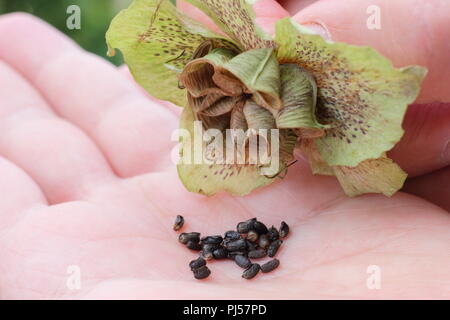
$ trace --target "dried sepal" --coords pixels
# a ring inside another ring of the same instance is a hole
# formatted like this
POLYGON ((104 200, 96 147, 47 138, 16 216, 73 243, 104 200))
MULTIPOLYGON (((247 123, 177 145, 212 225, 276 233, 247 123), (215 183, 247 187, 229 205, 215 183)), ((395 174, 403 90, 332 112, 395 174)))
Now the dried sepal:
POLYGON ((316 81, 318 88, 317 118, 320 123, 329 125, 324 137, 316 140, 317 147, 324 160, 331 166, 341 165, 353 167, 365 160, 379 158, 396 144, 403 135, 402 122, 408 104, 413 102, 419 93, 421 82, 426 73, 425 69, 418 67, 395 69, 390 61, 379 54, 373 48, 353 46, 342 43, 330 43, 319 36, 302 31, 302 28, 289 19, 284 19, 277 22, 276 40, 278 44, 277 56, 280 63, 295 63, 309 72, 316 81))
POLYGON ((276 128, 275 120, 272 114, 268 110, 257 104, 251 100, 248 100, 245 104, 243 110, 247 124, 250 129, 260 130, 261 129, 266 129, 268 130, 276 128))

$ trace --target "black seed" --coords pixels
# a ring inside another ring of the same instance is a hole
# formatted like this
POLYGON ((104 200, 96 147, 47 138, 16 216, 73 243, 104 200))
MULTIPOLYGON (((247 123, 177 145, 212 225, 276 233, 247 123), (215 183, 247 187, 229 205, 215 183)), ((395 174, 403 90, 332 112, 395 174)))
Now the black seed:
POLYGON ((251 242, 247 240, 246 243, 247 241, 247 250, 249 251, 256 250, 258 247, 259 246, 255 243, 251 242))
POLYGON ((258 233, 259 235, 266 234, 268 231, 267 227, 262 223, 263 222, 255 221, 252 229, 258 233))
POLYGON ((256 231, 252 230, 248 232, 246 239, 251 242, 256 242, 258 239, 258 233, 256 231))
POLYGON ((233 259, 238 255, 247 256, 247 252, 245 251, 236 251, 232 252, 228 252, 228 258, 235 260, 233 259))
POLYGON ((267 252, 269 257, 274 257, 276 254, 283 241, 281 240, 277 240, 273 242, 269 245, 267 252))
POLYGON ((268 234, 269 238, 270 241, 274 241, 279 239, 279 233, 277 229, 273 226, 269 229, 269 230, 268 234))
POLYGON ((279 232, 280 238, 285 238, 289 233, 289 226, 283 221, 281 224, 279 232))
POLYGON ((246 257, 241 255, 236 255, 234 258, 234 260, 238 266, 245 269, 249 268, 252 264, 250 260, 246 257))
POLYGON ((272 271, 278 267, 280 263, 278 259, 274 259, 262 265, 261 266, 261 270, 263 273, 267 273, 272 271))
POLYGON ((213 255, 215 259, 224 259, 228 257, 228 251, 226 249, 222 248, 219 248, 213 251, 213 255))
POLYGON ((260 247, 265 249, 266 248, 270 245, 270 242, 268 234, 264 234, 259 237, 259 245, 260 247))
POLYGON ((221 236, 217 235, 215 236, 211 236, 203 237, 201 240, 202 244, 218 244, 222 243, 223 239, 221 236))
POLYGON ((238 223, 237 227, 237 231, 240 233, 248 233, 252 228, 253 230, 253 226, 256 220, 256 218, 253 218, 246 221, 238 223))
POLYGON ((187 242, 191 240, 197 242, 201 241, 200 240, 200 233, 194 232, 190 232, 192 233, 183 233, 179 235, 179 242, 184 243, 182 244, 187 244, 187 242))
POLYGON ((226 249, 230 251, 238 251, 245 250, 247 249, 247 245, 246 240, 242 239, 238 239, 240 240, 236 240, 228 242, 226 246, 226 249))
POLYGON ((204 279, 208 277, 211 273, 211 272, 207 266, 205 265, 193 271, 194 275, 195 278, 201 280, 199 279, 204 279))
POLYGON ((235 231, 227 231, 224 235, 225 239, 232 240, 237 240, 241 238, 241 236, 239 232, 235 231))
POLYGON ((199 257, 198 259, 194 260, 192 260, 189 264, 190 267, 192 271, 206 265, 206 261, 203 258, 199 257))
POLYGON ((245 279, 251 279, 257 275, 260 270, 260 265, 258 264, 252 264, 248 269, 243 272, 242 277, 245 279))
POLYGON ((178 231, 179 230, 183 227, 184 223, 184 219, 183 216, 179 215, 177 215, 177 216, 174 223, 173 228, 174 231, 178 231))
POLYGON ((266 250, 261 248, 254 250, 248 252, 248 257, 251 258, 256 259, 265 257, 267 254, 266 250))
POLYGON ((219 245, 215 244, 204 244, 201 246, 203 251, 206 252, 212 252, 220 247, 219 245))
POLYGON ((186 245, 188 249, 194 250, 197 251, 203 250, 202 249, 201 245, 197 242, 195 241, 189 240, 186 245))
POLYGON ((204 252, 206 251, 201 251, 200 253, 200 257, 207 261, 213 260, 214 256, 212 251, 204 252))

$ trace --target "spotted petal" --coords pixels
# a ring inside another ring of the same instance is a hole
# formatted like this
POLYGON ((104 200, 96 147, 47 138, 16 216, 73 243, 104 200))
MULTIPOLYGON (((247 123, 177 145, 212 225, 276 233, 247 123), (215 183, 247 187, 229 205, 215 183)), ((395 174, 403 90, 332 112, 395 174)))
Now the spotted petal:
POLYGON ((275 47, 275 43, 270 38, 255 22, 255 15, 251 4, 246 0, 185 0, 197 7, 210 17, 222 31, 232 38, 234 41, 240 45, 241 49, 248 50, 259 48, 271 48, 275 47))
POLYGON ((426 69, 414 66, 396 70, 390 61, 371 48, 328 42, 317 35, 313 35, 289 19, 284 19, 277 22, 276 41, 279 45, 278 56, 280 63, 295 63, 313 75, 319 89, 318 96, 317 117, 319 122, 330 126, 324 137, 316 140, 318 150, 325 161, 332 166, 345 166, 354 167, 364 160, 379 158, 399 141, 403 134, 401 125, 408 105, 414 101, 419 94, 421 83, 426 74, 426 69))
POLYGON ((231 42, 224 40, 222 36, 211 31, 202 25, 179 12, 169 0, 134 0, 131 6, 117 15, 112 22, 106 36, 109 48, 109 54, 114 56, 116 48, 120 49, 131 72, 139 84, 151 94, 157 98, 170 101, 181 106, 186 105, 186 92, 178 88, 178 82, 177 75, 191 58, 196 49, 209 38, 221 47, 235 47, 231 42))

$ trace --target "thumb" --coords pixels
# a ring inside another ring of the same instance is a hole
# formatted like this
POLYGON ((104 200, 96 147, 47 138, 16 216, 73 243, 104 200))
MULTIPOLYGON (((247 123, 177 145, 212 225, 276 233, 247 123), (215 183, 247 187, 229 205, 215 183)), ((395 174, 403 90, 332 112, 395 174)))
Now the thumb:
MULTIPOLYGON (((288 17, 289 13, 278 3, 274 0, 257 0, 253 5, 256 17, 256 23, 266 32, 270 34, 274 34, 275 25, 276 21, 282 18, 288 17)), ((210 28, 210 29, 220 33, 220 29, 215 25, 213 21, 200 10, 189 3, 183 0, 177 0, 177 8, 191 17, 198 21, 200 21, 210 28)))
POLYGON ((334 41, 344 42, 357 45, 367 45, 375 48, 381 53, 392 60, 396 67, 411 65, 419 65, 427 67, 429 71, 428 75, 424 82, 423 88, 417 103, 440 102, 450 102, 450 63, 448 63, 450 54, 450 29, 447 24, 450 19, 450 1, 444 0, 425 1, 421 0, 348 0, 342 1, 334 0, 321 0, 312 4, 294 16, 294 20, 304 25, 314 25, 316 29, 321 26, 326 34, 334 41))

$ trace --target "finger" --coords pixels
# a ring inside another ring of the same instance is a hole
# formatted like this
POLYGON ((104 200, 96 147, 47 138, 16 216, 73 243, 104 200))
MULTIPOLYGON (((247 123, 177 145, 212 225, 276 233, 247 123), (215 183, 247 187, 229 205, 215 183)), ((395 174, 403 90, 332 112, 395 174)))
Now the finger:
POLYGON ((406 115, 404 123, 405 135, 396 147, 388 154, 393 159, 407 172, 412 176, 417 176, 435 171, 450 165, 450 104, 440 104, 417 105, 410 106, 406 115))
POLYGON ((0 17, 0 57, 22 73, 44 96, 57 114, 73 123, 86 132, 97 144, 106 156, 118 175, 126 177, 162 168, 170 164, 171 133, 179 124, 176 116, 159 104, 148 99, 113 66, 98 57, 83 52, 68 39, 53 28, 31 16, 22 14, 12 14, 0 17))
POLYGON ((450 212, 450 190, 449 186, 450 178, 450 167, 447 167, 432 173, 419 177, 413 179, 409 179, 405 185, 404 191, 418 196, 427 200, 433 203, 450 212))
POLYGON ((287 11, 293 15, 297 13, 301 10, 308 6, 317 1, 318 0, 278 0, 278 1, 287 11))
POLYGON ((79 129, 55 116, 45 102, 33 88, 13 70, 0 60, 0 94, 2 106, 0 114, 0 154, 7 158, 22 168, 40 185, 50 204, 82 198, 88 193, 90 189, 113 178, 113 174, 106 161, 91 140, 79 129))
POLYGON ((448 61, 450 49, 448 21, 450 17, 450 2, 446 0, 437 0, 432 2, 417 0, 347 0, 345 1, 318 1, 298 13, 294 18, 298 23, 320 25, 327 30, 332 40, 358 45, 368 45, 375 48, 384 55, 391 59, 396 66, 417 65, 425 66, 430 70, 424 84, 418 103, 438 102, 450 102, 450 91, 447 86, 450 81, 450 65, 448 61), (379 12, 379 29, 370 29, 367 23, 372 21, 379 12))
POLYGON ((39 206, 43 206, 47 204, 47 202, 44 195, 37 184, 22 170, 11 162, 1 157, 0 158, 0 194, 2 195, 2 199, 0 202, 0 231, 7 227, 15 224, 20 216, 24 214, 24 210, 39 206))
MULTIPOLYGON (((278 3, 274 0, 259 0, 254 3, 253 8, 256 17, 255 20, 258 25, 267 33, 273 34, 276 21, 282 18, 289 16, 289 13, 278 3)), ((200 10, 189 3, 183 0, 177 0, 177 7, 182 11, 191 17, 198 21, 200 21, 212 30, 217 32, 221 32, 214 22, 200 10)))

